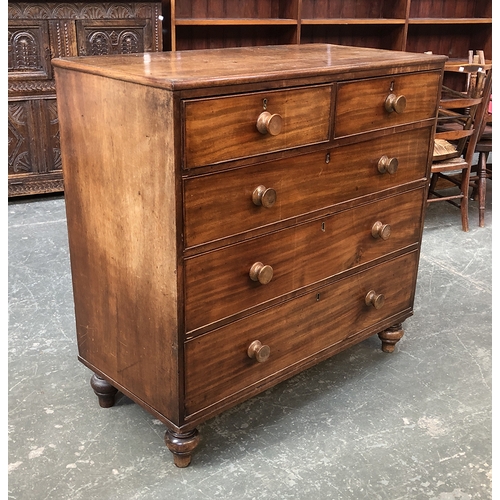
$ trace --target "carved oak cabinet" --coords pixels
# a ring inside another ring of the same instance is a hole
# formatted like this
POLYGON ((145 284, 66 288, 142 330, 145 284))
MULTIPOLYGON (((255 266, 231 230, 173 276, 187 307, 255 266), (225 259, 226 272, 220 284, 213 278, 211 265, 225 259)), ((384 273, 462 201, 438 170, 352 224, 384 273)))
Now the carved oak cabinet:
POLYGON ((84 2, 9 2, 8 8, 8 193, 10 197, 63 191, 63 185, 55 86, 51 63, 53 57, 133 53, 162 50, 161 13, 161 3, 147 2, 99 2, 88 0, 84 2))
POLYGON ((166 424, 165 441, 179 467, 187 466, 200 437, 196 426, 226 409, 377 333, 384 351, 391 352, 403 333, 402 322, 412 314, 432 142, 445 57, 320 44, 308 44, 79 58, 54 59, 79 355, 79 359, 95 373, 90 380, 102 407, 111 406, 118 389, 166 424))

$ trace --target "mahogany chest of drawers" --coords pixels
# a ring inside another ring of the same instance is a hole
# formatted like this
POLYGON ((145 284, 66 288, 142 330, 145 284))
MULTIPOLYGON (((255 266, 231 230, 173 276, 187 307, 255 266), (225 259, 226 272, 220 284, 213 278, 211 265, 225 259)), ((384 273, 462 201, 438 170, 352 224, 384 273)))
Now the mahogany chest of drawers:
POLYGON ((403 333, 402 322, 412 314, 435 120, 445 57, 318 44, 59 59, 54 59, 79 355, 79 359, 95 373, 90 380, 102 406, 111 406, 119 389, 167 425, 165 440, 178 467, 187 467, 199 439, 197 426, 211 417, 376 333, 381 337, 383 350, 391 352, 403 333))

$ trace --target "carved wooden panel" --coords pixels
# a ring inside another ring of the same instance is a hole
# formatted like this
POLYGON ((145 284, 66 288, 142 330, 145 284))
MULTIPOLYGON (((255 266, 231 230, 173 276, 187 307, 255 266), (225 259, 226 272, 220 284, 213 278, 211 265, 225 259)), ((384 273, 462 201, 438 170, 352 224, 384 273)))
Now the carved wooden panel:
POLYGON ((26 21, 22 20, 17 20, 9 24, 8 31, 8 71, 9 79, 50 79, 52 76, 51 72, 48 24, 45 20, 26 21))
POLYGON ((11 184, 16 184, 27 174, 35 175, 49 173, 61 172, 61 161, 56 98, 8 102, 8 168, 11 184))
POLYGON ((63 190, 55 84, 50 60, 55 57, 68 57, 82 55, 97 55, 162 51, 161 2, 74 2, 8 2, 8 84, 9 102, 8 115, 9 153, 8 171, 9 177, 9 196, 59 191, 63 190))
POLYGON ((78 54, 76 38, 76 29, 74 20, 68 19, 62 19, 60 20, 53 20, 49 21, 50 39, 51 55, 53 58, 58 57, 70 57, 78 54))
POLYGON ((9 102, 8 107, 8 169, 9 175, 14 174, 25 174, 33 172, 33 159, 34 153, 30 138, 35 136, 35 128, 32 109, 30 101, 18 101, 16 102, 9 102))
POLYGON ((87 20, 83 21, 76 21, 78 48, 79 55, 103 55, 144 52, 146 47, 151 47, 151 37, 148 37, 150 25, 146 20, 87 20))

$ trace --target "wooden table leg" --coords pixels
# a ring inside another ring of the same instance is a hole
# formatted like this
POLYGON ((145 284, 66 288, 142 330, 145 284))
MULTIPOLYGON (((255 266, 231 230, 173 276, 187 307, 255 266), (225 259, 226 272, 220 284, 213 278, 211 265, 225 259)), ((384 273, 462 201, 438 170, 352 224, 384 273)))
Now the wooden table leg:
POLYGON ((398 341, 403 337, 404 331, 401 323, 399 323, 378 334, 378 335, 382 342, 382 349, 384 352, 391 353, 395 350, 395 346, 398 341))
POLYGON ((90 381, 90 384, 98 398, 99 405, 104 408, 108 408, 113 406, 115 401, 115 395, 117 394, 118 390, 107 381, 96 374, 93 374, 90 381))
POLYGON ((199 443, 200 437, 197 429, 195 429, 186 433, 176 433, 168 429, 165 434, 165 443, 174 456, 174 464, 181 469, 187 467, 191 461, 191 455, 193 451, 199 443))

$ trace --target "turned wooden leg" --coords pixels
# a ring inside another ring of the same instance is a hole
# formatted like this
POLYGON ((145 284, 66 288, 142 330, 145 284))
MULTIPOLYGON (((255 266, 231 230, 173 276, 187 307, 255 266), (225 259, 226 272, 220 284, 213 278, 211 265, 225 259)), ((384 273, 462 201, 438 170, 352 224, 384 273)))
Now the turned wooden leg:
POLYGON ((379 333, 378 335, 382 342, 382 349, 384 352, 391 353, 395 350, 395 346, 398 341, 402 338, 404 334, 404 330, 402 329, 402 325, 401 323, 391 327, 384 331, 379 333))
POLYGON ((485 227, 485 218, 486 196, 486 166, 487 158, 488 154, 482 152, 479 154, 478 171, 478 186, 477 190, 478 194, 479 214, 479 227, 485 227))
POLYGON ((104 379, 100 377, 96 374, 93 374, 90 381, 90 384, 98 398, 99 404, 102 408, 107 408, 114 406, 115 396, 118 391, 117 389, 104 379))
POLYGON ((191 454, 198 444, 200 439, 199 434, 197 429, 195 429, 186 433, 175 433, 169 430, 166 431, 165 436, 165 443, 174 456, 174 463, 177 467, 182 468, 187 467, 191 461, 191 454))

